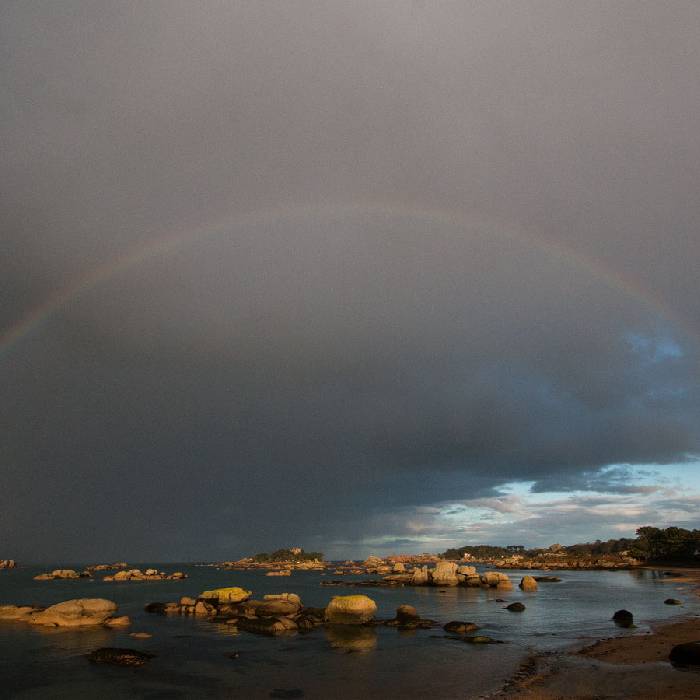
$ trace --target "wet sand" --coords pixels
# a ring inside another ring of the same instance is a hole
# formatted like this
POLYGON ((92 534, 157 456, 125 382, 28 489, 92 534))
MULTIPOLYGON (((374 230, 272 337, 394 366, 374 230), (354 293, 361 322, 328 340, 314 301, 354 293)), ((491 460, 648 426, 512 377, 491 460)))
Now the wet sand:
MULTIPOLYGON (((650 633, 601 640, 580 650, 530 658, 498 697, 552 700, 556 698, 672 698, 697 700, 700 696, 700 668, 682 670, 672 666, 668 659, 672 646, 691 641, 700 641, 700 616, 693 616, 674 622, 654 627, 650 633)), ((700 569, 668 569, 676 574, 665 579, 669 584, 694 582, 699 585, 694 594, 700 595, 700 569)))

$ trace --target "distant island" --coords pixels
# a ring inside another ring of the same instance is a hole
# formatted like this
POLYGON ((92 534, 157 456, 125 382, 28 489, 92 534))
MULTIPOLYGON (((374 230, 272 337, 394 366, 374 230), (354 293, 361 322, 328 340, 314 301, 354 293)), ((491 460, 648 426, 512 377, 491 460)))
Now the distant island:
POLYGON ((636 530, 636 538, 623 538, 564 546, 559 544, 554 544, 547 548, 535 548, 529 549, 522 545, 499 546, 487 545, 470 545, 446 550, 440 557, 447 560, 485 562, 504 567, 513 566, 534 568, 541 566, 562 568, 596 566, 604 568, 606 564, 697 564, 700 559, 700 530, 689 530, 677 527, 661 528, 646 526, 636 530))
POLYGON ((292 563, 314 561, 323 561, 323 552, 307 552, 302 548, 296 547, 285 549, 278 549, 270 553, 264 552, 256 554, 251 558, 253 562, 260 563, 292 563))

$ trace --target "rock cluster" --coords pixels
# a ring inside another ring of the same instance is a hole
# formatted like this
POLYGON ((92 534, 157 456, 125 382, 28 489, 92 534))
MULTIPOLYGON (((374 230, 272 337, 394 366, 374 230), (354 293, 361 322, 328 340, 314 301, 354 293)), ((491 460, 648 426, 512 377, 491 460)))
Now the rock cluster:
MULTIPOLYGON (((160 603, 151 603, 144 609, 150 613, 206 616, 215 622, 234 625, 243 630, 258 634, 275 635, 296 631, 305 632, 324 624, 335 625, 361 625, 372 621, 377 610, 376 603, 366 596, 335 596, 325 609, 304 607, 298 595, 291 593, 265 595, 262 600, 251 600, 251 592, 238 587, 207 590, 195 598, 183 596, 178 602, 160 603)), ((411 611, 403 610, 402 615, 409 615, 411 611)))
POLYGON ((439 561, 434 568, 430 569, 427 565, 416 567, 409 573, 395 573, 384 577, 383 582, 387 584, 419 586, 430 585, 444 587, 463 586, 488 588, 495 587, 505 590, 513 587, 508 575, 495 571, 487 571, 481 574, 477 573, 476 568, 472 566, 460 565, 454 562, 446 561, 439 561))
POLYGON ((143 581, 166 580, 181 580, 187 578, 186 574, 182 572, 175 572, 171 574, 166 573, 153 568, 148 568, 143 571, 139 569, 135 569, 121 570, 112 575, 103 576, 103 581, 143 581))
POLYGON ((75 599, 66 601, 44 608, 8 605, 0 606, 0 619, 21 621, 43 626, 80 628, 104 625, 111 627, 125 626, 131 624, 128 616, 116 616, 117 606, 114 602, 104 599, 75 599))
POLYGON ((15 560, 11 559, 0 559, 0 569, 6 569, 15 568, 16 564, 15 560))
POLYGON ((77 579, 81 577, 81 574, 72 569, 57 569, 50 572, 40 574, 34 577, 34 580, 40 581, 41 580, 68 579, 77 579))

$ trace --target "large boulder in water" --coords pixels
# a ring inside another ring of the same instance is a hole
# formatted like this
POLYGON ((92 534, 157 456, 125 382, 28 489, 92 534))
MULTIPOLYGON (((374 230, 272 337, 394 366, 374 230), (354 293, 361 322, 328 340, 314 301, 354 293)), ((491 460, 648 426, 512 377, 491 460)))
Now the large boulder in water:
POLYGON ((101 625, 111 618, 117 609, 116 603, 105 599, 76 599, 63 602, 49 607, 42 611, 31 614, 29 621, 33 624, 63 627, 80 627, 101 625))
POLYGON ((522 577, 519 587, 526 592, 536 592, 538 589, 538 585, 536 580, 531 575, 527 575, 522 577))
POLYGON ((377 609, 376 603, 366 595, 350 595, 348 596, 335 596, 330 602, 326 608, 325 613, 326 620, 331 624, 343 624, 358 625, 369 621, 373 619, 377 609))
POLYGON ((404 624, 414 622, 420 619, 416 609, 412 606, 407 604, 401 604, 396 611, 396 619, 400 624, 404 624))
POLYGON ((457 576, 457 564, 453 562, 443 561, 439 561, 431 573, 431 580, 433 585, 442 586, 455 586, 459 584, 459 579, 457 576))
POLYGON ((493 587, 510 587, 511 585, 510 578, 504 573, 496 571, 487 571, 481 574, 481 583, 486 586, 493 587))
POLYGON ((265 595, 263 601, 255 608, 255 613, 258 617, 279 616, 289 616, 296 615, 302 607, 301 600, 298 595, 291 593, 284 593, 276 595, 265 595))

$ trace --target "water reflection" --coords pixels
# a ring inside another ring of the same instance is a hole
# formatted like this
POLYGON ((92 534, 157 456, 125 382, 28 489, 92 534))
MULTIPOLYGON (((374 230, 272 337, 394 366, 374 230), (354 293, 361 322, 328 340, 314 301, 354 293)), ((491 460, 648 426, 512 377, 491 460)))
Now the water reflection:
POLYGON ((325 628, 326 636, 332 648, 344 650, 349 653, 353 652, 358 653, 365 653, 373 650, 377 644, 377 631, 372 627, 368 627, 353 625, 330 625, 325 628))

